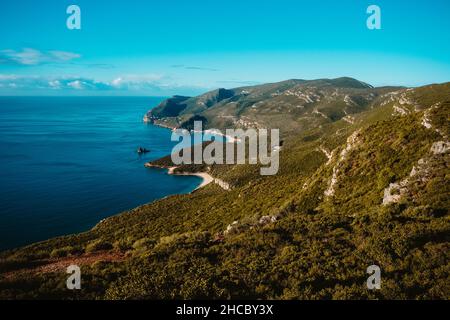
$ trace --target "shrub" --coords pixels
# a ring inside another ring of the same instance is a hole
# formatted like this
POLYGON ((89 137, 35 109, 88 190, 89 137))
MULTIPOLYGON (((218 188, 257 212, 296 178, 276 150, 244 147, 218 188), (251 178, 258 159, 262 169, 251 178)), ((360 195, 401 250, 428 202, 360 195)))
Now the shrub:
POLYGON ((101 239, 100 239, 93 241, 88 244, 85 249, 85 252, 88 253, 104 250, 109 250, 113 248, 113 246, 108 242, 101 239))
POLYGON ((74 248, 70 246, 65 246, 67 247, 58 248, 51 251, 50 256, 52 258, 57 258, 66 257, 66 256, 71 254, 74 253, 75 249, 74 248))

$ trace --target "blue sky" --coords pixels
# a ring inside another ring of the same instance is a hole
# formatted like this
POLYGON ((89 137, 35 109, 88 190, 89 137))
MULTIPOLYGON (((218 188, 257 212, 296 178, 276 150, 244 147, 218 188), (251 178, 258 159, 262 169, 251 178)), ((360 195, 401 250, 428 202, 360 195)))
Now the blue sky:
POLYGON ((146 95, 197 94, 209 89, 220 87, 233 87, 295 78, 308 79, 350 76, 377 86, 386 85, 414 86, 450 80, 450 1, 446 0, 343 0, 339 1, 265 0, 218 1, 214 0, 112 0, 16 0, 0 2, 0 95, 146 95), (76 3, 81 9, 82 30, 69 30, 66 26, 66 7, 76 3), (382 30, 370 30, 366 27, 367 7, 373 3, 381 8, 382 30))

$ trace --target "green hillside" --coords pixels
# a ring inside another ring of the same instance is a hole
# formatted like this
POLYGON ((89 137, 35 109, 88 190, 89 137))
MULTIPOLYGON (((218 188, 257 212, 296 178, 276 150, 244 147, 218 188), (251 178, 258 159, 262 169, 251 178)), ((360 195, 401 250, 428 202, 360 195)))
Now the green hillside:
MULTIPOLYGON (((330 80, 290 80, 278 83, 224 90, 220 89, 194 98, 173 97, 149 112, 148 116, 154 123, 178 127, 195 117, 205 117, 208 128, 247 128, 260 127, 281 128, 283 139, 278 175, 262 177, 256 165, 220 165, 189 167, 185 171, 202 170, 228 183, 231 187, 226 191, 214 182, 190 194, 171 196, 106 219, 88 232, 53 239, 0 254, 0 298, 123 299, 223 298, 290 299, 450 299, 450 223, 449 219, 450 197, 450 82, 411 89, 396 87, 375 88, 349 77, 330 80), (82 266, 82 290, 70 291, 65 288, 65 267, 73 263, 82 266), (373 264, 380 266, 382 273, 382 290, 368 290, 365 285, 367 277, 366 268, 373 264)), ((170 166, 169 158, 164 158, 154 164, 170 166)))
POLYGON ((236 88, 231 90, 223 89, 218 89, 196 97, 189 98, 176 96, 166 100, 146 114, 153 123, 174 127, 189 128, 190 120, 194 117, 203 117, 206 128, 283 128, 283 133, 287 134, 292 131, 307 130, 327 123, 336 121, 343 118, 350 122, 352 121, 352 115, 367 109, 375 103, 383 94, 399 88, 374 88, 367 84, 351 78, 338 78, 336 79, 322 79, 309 81, 292 79, 283 82, 236 88))

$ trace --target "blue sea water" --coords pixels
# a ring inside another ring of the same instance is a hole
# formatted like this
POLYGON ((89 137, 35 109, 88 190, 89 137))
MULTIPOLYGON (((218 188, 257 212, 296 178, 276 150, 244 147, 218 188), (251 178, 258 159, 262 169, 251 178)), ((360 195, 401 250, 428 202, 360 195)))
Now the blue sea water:
POLYGON ((0 97, 0 250, 17 247, 56 236, 75 233, 87 230, 104 218, 169 195, 190 192, 201 183, 201 179, 194 176, 169 176, 165 170, 145 168, 143 163, 169 154, 176 143, 170 140, 170 130, 142 123, 142 118, 146 111, 158 104, 164 98, 146 97, 0 97), (141 156, 135 152, 139 145, 152 151, 141 156))

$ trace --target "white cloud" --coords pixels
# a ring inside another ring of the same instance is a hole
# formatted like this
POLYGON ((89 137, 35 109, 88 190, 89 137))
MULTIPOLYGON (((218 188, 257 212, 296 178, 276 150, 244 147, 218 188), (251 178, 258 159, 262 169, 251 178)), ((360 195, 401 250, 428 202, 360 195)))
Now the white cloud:
POLYGON ((63 93, 76 92, 105 92, 129 94, 169 95, 174 94, 197 94, 205 91, 205 88, 190 86, 180 85, 176 83, 169 78, 161 75, 152 74, 142 75, 125 75, 116 77, 110 81, 101 81, 93 79, 81 77, 54 77, 32 76, 25 76, 10 74, 0 74, 0 94, 7 94, 6 88, 14 89, 15 93, 42 92, 43 94, 51 92, 59 92, 63 93))
POLYGON ((14 62, 18 64, 27 65, 34 65, 39 63, 43 58, 43 56, 41 52, 37 50, 29 48, 26 48, 21 51, 7 50, 2 50, 0 53, 2 60, 7 61, 14 62))
POLYGON ((112 85, 116 87, 119 87, 122 81, 122 79, 123 78, 119 77, 117 78, 112 81, 112 85))
POLYGON ((50 63, 62 63, 70 61, 81 57, 79 54, 71 52, 61 51, 48 51, 46 52, 31 48, 25 48, 21 50, 14 50, 8 49, 4 50, 0 50, 0 64, 15 64, 27 66, 31 66, 50 63))
POLYGON ((163 87, 169 84, 170 78, 166 77, 162 75, 154 74, 135 75, 125 75, 117 77, 111 81, 110 85, 116 89, 129 90, 144 90, 147 88, 163 87))
POLYGON ((0 81, 11 80, 17 79, 19 76, 11 74, 0 74, 0 81))
POLYGON ((68 82, 67 85, 68 86, 74 89, 81 90, 79 89, 83 89, 83 86, 81 81, 80 80, 76 80, 74 81, 68 82))
POLYGON ((190 70, 208 71, 219 71, 218 69, 206 67, 196 66, 188 66, 181 64, 171 65, 172 68, 180 68, 190 70))
POLYGON ((68 61, 79 58, 82 56, 79 54, 70 52, 62 51, 48 51, 49 55, 55 59, 61 61, 68 61))
POLYGON ((50 80, 52 81, 48 81, 49 86, 52 88, 57 89, 61 88, 61 82, 58 80, 50 80))

